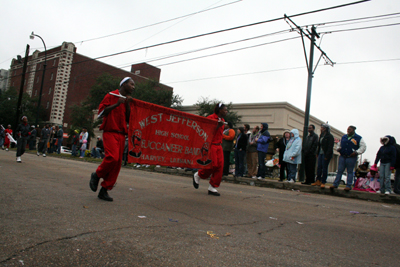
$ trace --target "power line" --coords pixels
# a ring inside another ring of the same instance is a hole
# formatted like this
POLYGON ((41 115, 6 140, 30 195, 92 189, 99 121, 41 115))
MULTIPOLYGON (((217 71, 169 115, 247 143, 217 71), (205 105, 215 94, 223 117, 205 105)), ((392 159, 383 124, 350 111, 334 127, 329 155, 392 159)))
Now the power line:
MULTIPOLYGON (((196 79, 177 81, 169 82, 165 82, 168 84, 181 83, 197 81, 215 79, 233 77, 249 75, 265 73, 271 72, 275 72, 291 70, 300 69, 305 69, 304 65, 300 67, 293 67, 278 69, 267 70, 261 71, 242 73, 233 74, 227 75, 217 76, 200 78, 196 79)), ((395 61, 400 61, 400 58, 395 58, 393 59, 389 59, 371 60, 359 61, 347 62, 335 63, 335 65, 357 64, 368 63, 382 62, 395 61)), ((325 64, 321 64, 321 66, 325 66, 325 64)))
MULTIPOLYGON (((239 26, 222 30, 206 33, 174 40, 143 47, 129 50, 92 58, 75 62, 68 64, 64 65, 72 65, 82 63, 89 61, 115 56, 127 53, 141 50, 151 48, 183 41, 197 38, 224 32, 240 29, 244 28, 263 24, 285 19, 285 16, 281 17, 249 24, 239 26)), ((290 17, 297 17, 320 12, 335 9, 366 2, 367 2, 372 0, 363 0, 331 7, 300 13, 294 15, 290 15, 290 17)), ((57 68, 56 66, 52 68, 57 68)))
POLYGON ((373 26, 369 26, 357 28, 346 29, 330 31, 328 32, 322 32, 319 34, 324 34, 333 33, 342 32, 351 31, 360 30, 376 28, 386 27, 391 26, 395 26, 400 25, 400 23, 393 23, 391 24, 377 25, 373 26))
POLYGON ((228 3, 218 6, 210 8, 196 12, 185 15, 170 19, 140 27, 124 31, 99 37, 89 39, 75 42, 72 43, 80 43, 87 42, 91 41, 105 38, 130 32, 138 30, 143 29, 161 24, 172 21, 191 16, 201 13, 205 12, 236 3, 241 1, 243 0, 239 0, 232 2, 228 3))

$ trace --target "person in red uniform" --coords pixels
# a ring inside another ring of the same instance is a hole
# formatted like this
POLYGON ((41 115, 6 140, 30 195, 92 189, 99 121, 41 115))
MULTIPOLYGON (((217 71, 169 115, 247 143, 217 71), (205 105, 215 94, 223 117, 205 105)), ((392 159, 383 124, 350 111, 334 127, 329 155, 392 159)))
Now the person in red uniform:
POLYGON ((10 144, 11 142, 7 134, 8 133, 11 137, 13 134, 13 132, 11 128, 11 125, 8 125, 6 130, 5 128, 5 137, 4 146, 6 149, 4 150, 8 151, 9 149, 10 144))
POLYGON ((217 190, 221 182, 223 173, 224 158, 222 146, 222 137, 224 129, 225 120, 224 119, 227 113, 227 108, 224 104, 220 103, 215 106, 214 110, 214 114, 208 116, 207 118, 213 119, 219 121, 216 129, 216 133, 211 143, 210 155, 211 161, 211 168, 205 169, 201 169, 193 175, 193 185, 197 190, 199 187, 200 178, 205 180, 211 176, 208 189, 208 195, 220 196, 220 194, 217 190))
POLYGON ((125 137, 128 133, 127 124, 129 121, 130 109, 129 104, 132 100, 131 94, 135 88, 135 84, 131 77, 125 77, 120 83, 120 88, 107 94, 99 105, 99 116, 104 118, 99 130, 103 130, 103 143, 105 155, 104 159, 95 172, 91 174, 91 178, 89 184, 92 191, 96 192, 100 178, 104 178, 101 184, 101 189, 97 197, 106 201, 113 201, 113 198, 110 197, 107 191, 111 190, 115 184, 120 171, 125 143, 125 137))

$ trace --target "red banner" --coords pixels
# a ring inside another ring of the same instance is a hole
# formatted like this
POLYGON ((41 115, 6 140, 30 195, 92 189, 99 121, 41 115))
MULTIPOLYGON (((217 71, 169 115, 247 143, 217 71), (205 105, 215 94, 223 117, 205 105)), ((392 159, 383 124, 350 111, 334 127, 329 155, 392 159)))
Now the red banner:
POLYGON ((131 105, 131 110, 129 126, 129 145, 128 162, 142 164, 192 168, 204 168, 211 167, 211 161, 209 158, 208 153, 217 125, 217 121, 196 115, 183 112, 142 101, 134 99, 131 105))

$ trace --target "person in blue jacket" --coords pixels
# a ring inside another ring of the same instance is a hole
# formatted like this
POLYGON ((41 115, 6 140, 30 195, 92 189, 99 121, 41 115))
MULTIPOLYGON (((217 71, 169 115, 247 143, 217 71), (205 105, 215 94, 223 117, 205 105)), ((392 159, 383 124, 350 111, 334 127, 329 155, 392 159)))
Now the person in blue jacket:
POLYGON ((258 136, 254 139, 257 144, 258 160, 258 164, 257 179, 261 180, 265 178, 265 174, 266 170, 265 161, 266 155, 268 151, 269 143, 271 140, 270 134, 268 131, 268 124, 266 123, 261 123, 260 131, 258 136))
POLYGON ((351 125, 347 129, 347 134, 342 136, 341 141, 337 145, 337 150, 340 154, 338 167, 338 171, 334 182, 330 189, 332 190, 338 187, 341 180, 342 175, 345 169, 347 169, 347 183, 344 191, 350 191, 353 183, 354 172, 354 168, 357 161, 358 156, 366 151, 366 144, 363 139, 363 137, 355 133, 356 127, 351 125))
POLYGON ((293 129, 290 133, 291 133, 291 137, 288 143, 287 143, 283 158, 283 159, 287 164, 288 169, 288 173, 287 182, 292 183, 296 182, 297 166, 299 164, 301 164, 301 160, 302 142, 301 138, 299 136, 299 132, 297 129, 293 129))
POLYGON ((379 139, 382 145, 377 153, 375 161, 373 166, 377 168, 377 164, 380 160, 380 169, 379 167, 380 175, 380 191, 377 191, 377 193, 388 194, 392 194, 391 185, 391 171, 395 169, 396 159, 396 149, 394 145, 395 142, 393 136, 387 135, 379 139))

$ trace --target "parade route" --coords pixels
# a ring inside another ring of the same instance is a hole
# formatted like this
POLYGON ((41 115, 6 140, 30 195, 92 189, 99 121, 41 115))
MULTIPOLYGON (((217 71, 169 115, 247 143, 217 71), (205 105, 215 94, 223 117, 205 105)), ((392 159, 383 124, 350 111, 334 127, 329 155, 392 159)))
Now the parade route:
POLYGON ((7 152, 0 149, 0 178, 2 185, 0 192, 0 233, 1 237, 0 266, 211 266, 397 266, 400 259, 400 252, 396 249, 400 244, 400 209, 399 205, 263 187, 249 186, 223 182, 219 190, 221 197, 207 195, 208 182, 202 179, 199 190, 193 188, 191 179, 187 177, 122 168, 115 188, 108 193, 115 199, 112 203, 99 200, 89 187, 90 175, 99 164, 52 157, 39 157, 34 154, 23 154, 22 163, 16 163, 14 151, 7 152))

